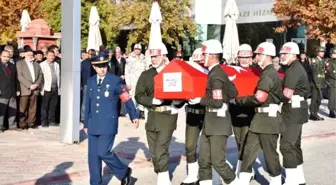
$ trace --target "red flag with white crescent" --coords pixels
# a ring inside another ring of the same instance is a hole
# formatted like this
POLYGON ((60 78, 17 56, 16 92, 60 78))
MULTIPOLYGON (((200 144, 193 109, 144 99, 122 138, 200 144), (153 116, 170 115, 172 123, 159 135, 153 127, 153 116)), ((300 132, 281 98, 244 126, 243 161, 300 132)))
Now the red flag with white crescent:
MULTIPOLYGON (((263 69, 259 68, 249 68, 237 66, 221 65, 221 68, 225 71, 229 78, 235 85, 238 91, 238 97, 254 95, 259 77, 263 69)), ((284 76, 284 73, 279 71, 279 75, 282 80, 284 76)))

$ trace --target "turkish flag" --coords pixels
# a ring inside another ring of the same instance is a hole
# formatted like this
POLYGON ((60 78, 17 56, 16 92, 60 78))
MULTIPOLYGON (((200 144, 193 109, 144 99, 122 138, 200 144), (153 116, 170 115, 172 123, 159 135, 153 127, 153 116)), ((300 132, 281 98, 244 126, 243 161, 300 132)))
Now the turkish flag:
MULTIPOLYGON (((221 68, 225 71, 229 78, 235 85, 238 91, 238 97, 254 95, 257 84, 258 80, 259 82, 259 77, 263 69, 259 68, 249 68, 237 66, 223 65, 221 65, 221 68)), ((283 72, 279 72, 279 73, 281 80, 284 76, 283 72)))
POLYGON ((185 99, 187 100, 199 97, 203 97, 206 91, 207 79, 207 74, 205 69, 200 66, 196 63, 191 63, 178 59, 174 59, 159 73, 154 77, 154 97, 158 99, 185 99))

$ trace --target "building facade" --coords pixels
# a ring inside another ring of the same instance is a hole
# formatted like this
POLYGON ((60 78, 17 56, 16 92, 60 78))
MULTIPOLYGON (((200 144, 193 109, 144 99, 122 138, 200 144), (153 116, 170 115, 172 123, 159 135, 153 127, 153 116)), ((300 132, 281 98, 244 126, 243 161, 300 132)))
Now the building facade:
MULTIPOLYGON (((254 48, 261 42, 268 41, 273 42, 276 46, 278 51, 283 43, 292 39, 293 38, 303 38, 298 40, 306 39, 302 31, 297 31, 297 29, 284 33, 275 33, 273 29, 280 24, 280 20, 278 18, 272 11, 274 0, 235 0, 240 14, 237 20, 237 25, 240 44, 245 43, 249 44, 254 48)), ((225 25, 226 21, 224 15, 224 11, 227 0, 192 0, 192 15, 199 27, 199 33, 193 42, 188 41, 184 41, 183 46, 184 55, 189 56, 194 49, 201 46, 200 45, 202 41, 210 39, 217 39, 223 42, 223 38, 225 30, 225 25)), ((306 50, 306 46, 303 46, 303 50, 306 50)))

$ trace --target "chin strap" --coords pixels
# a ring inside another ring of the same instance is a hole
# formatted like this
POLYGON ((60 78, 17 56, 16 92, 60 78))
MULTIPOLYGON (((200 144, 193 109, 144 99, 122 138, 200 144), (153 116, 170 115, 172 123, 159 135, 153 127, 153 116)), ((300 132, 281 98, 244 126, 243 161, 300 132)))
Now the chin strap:
POLYGON ((263 55, 263 56, 259 62, 258 60, 258 65, 263 69, 264 68, 263 65, 264 61, 266 57, 266 55, 263 55))
POLYGON ((208 59, 209 53, 207 53, 205 57, 205 61, 204 65, 207 66, 208 66, 208 59))
POLYGON ((165 68, 165 62, 161 59, 163 59, 163 55, 161 55, 160 58, 161 63, 157 66, 155 66, 151 65, 155 68, 156 68, 156 69, 158 73, 163 70, 164 66, 165 68))
POLYGON ((152 67, 157 68, 161 66, 164 62, 162 61, 163 55, 160 55, 160 64, 156 65, 153 65, 152 63, 152 67))
POLYGON ((291 58, 289 57, 293 55, 289 53, 286 60, 285 61, 281 61, 279 62, 283 65, 288 65, 289 59, 291 58))

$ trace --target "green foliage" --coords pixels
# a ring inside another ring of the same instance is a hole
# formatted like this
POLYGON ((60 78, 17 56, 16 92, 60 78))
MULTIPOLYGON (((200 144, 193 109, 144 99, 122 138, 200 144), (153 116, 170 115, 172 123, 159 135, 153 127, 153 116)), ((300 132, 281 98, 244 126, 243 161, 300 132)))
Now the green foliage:
POLYGON ((0 44, 5 44, 9 41, 14 40, 15 42, 15 37, 16 31, 20 31, 20 21, 22 13, 22 12, 26 8, 32 20, 38 18, 40 16, 37 10, 39 6, 40 0, 23 0, 25 1, 19 0, 0 0, 0 44))
MULTIPOLYGON (((81 38, 82 48, 86 48, 87 44, 88 35, 89 29, 89 22, 90 10, 92 6, 97 6, 98 11, 100 18, 100 27, 103 40, 103 44, 109 46, 113 44, 116 37, 118 31, 110 27, 107 21, 110 14, 110 9, 109 11, 110 3, 106 0, 81 0, 81 38)), ((42 0, 41 6, 41 10, 44 14, 48 23, 52 29, 56 32, 61 31, 61 0, 42 0)))
POLYGON ((307 38, 317 38, 324 42, 329 42, 336 44, 336 5, 336 0, 290 0, 292 1, 284 0, 276 0, 273 9, 272 9, 280 19, 283 19, 282 24, 275 30, 278 32, 284 32, 288 28, 294 28, 302 25, 302 24, 307 26, 306 28, 307 38))
MULTIPOLYGON (((130 31, 128 38, 128 48, 130 48, 132 44, 139 43, 148 44, 149 40, 150 29, 149 16, 153 0, 124 0, 119 4, 111 3, 107 0, 82 0, 82 20, 81 25, 82 47, 86 49, 89 26, 89 19, 90 9, 92 5, 96 5, 101 19, 100 26, 104 44, 110 47, 115 45, 116 38, 119 36, 120 30, 128 26, 135 26, 135 28, 130 31)), ((162 35, 164 42, 171 45, 176 48, 180 47, 181 39, 193 38, 197 32, 197 25, 191 17, 186 16, 187 10, 191 5, 189 0, 168 0, 159 2, 163 20, 161 25, 162 31, 162 35)), ((61 31, 61 0, 42 0, 41 9, 45 16, 51 28, 55 31, 61 31)))
MULTIPOLYGON (((149 16, 153 0, 140 0, 134 1, 130 0, 121 2, 120 4, 112 4, 111 8, 112 12, 110 15, 109 20, 110 23, 113 28, 123 29, 127 26, 132 26, 136 28, 130 31, 128 38, 127 48, 129 49, 131 45, 137 43, 148 44, 149 40, 150 30, 149 16)), ((161 25, 162 34, 163 42, 177 48, 181 48, 181 40, 186 40, 186 39, 195 37, 197 33, 197 26, 195 22, 192 17, 187 16, 188 12, 188 8, 191 8, 190 0, 178 0, 180 1, 172 0, 158 1, 163 19, 161 25)))

